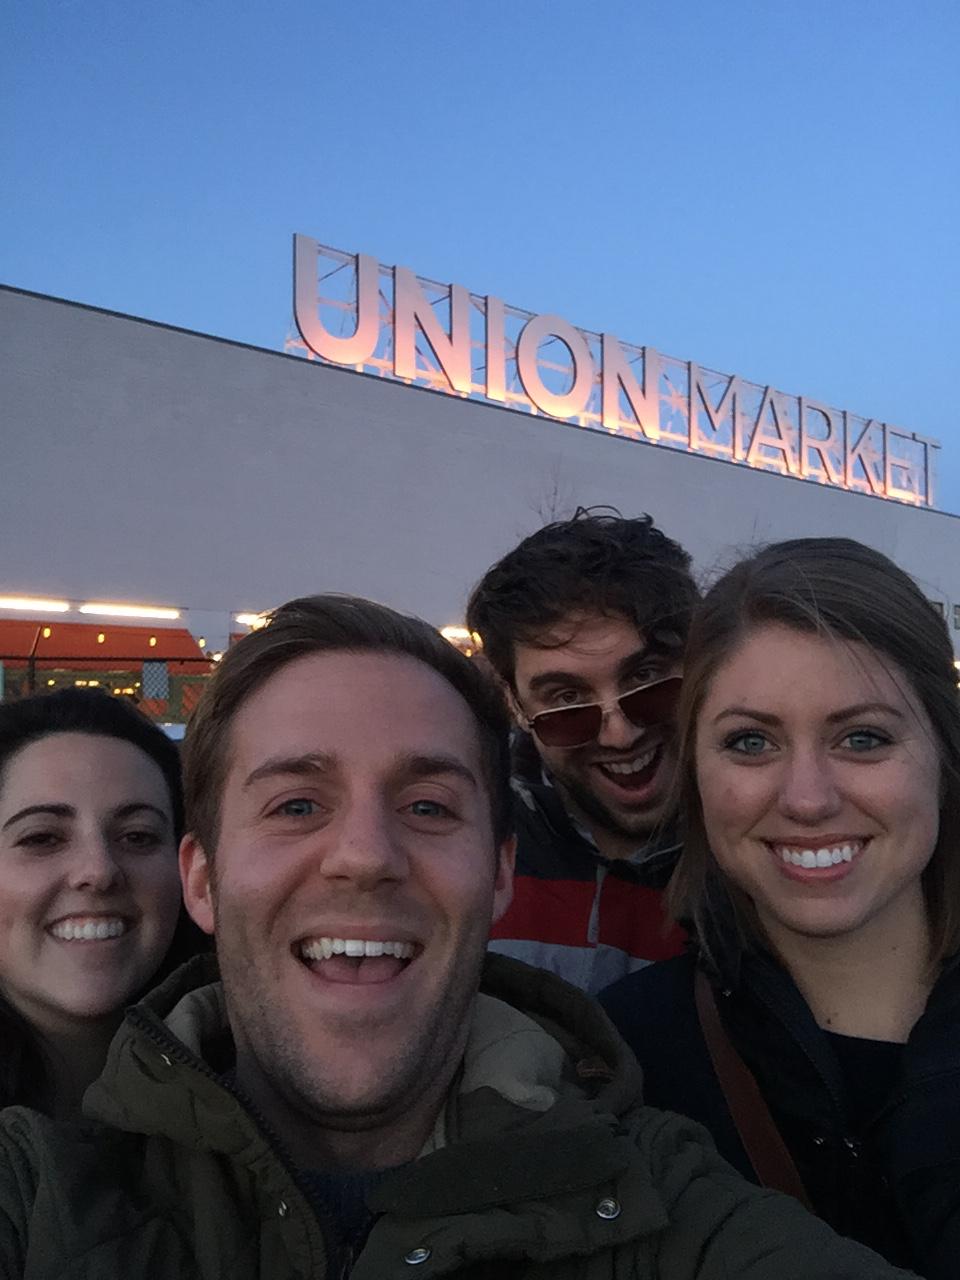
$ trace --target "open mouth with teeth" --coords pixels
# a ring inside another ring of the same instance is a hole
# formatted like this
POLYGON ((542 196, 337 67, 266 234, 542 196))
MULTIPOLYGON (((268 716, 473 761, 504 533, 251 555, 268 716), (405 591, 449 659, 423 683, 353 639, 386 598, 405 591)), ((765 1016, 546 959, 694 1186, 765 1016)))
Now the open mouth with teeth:
POLYGON ((618 788, 629 791, 641 791, 652 783, 657 774, 663 755, 663 744, 658 744, 642 752, 628 758, 595 763, 594 768, 609 782, 618 788))
POLYGON ((868 840, 864 838, 851 838, 825 844, 812 843, 806 844, 791 844, 768 842, 768 847, 781 868, 790 878, 803 879, 833 879, 845 876, 867 845, 868 840))
POLYGON ((326 936, 305 938, 296 945, 294 951, 303 964, 314 973, 330 982, 366 985, 388 982, 399 976, 417 957, 421 949, 418 944, 404 940, 373 940, 326 936))
POLYGON ((73 942, 101 942, 121 938, 132 928, 132 922, 125 917, 117 916, 75 916, 56 921, 48 927, 48 932, 60 941, 73 942))

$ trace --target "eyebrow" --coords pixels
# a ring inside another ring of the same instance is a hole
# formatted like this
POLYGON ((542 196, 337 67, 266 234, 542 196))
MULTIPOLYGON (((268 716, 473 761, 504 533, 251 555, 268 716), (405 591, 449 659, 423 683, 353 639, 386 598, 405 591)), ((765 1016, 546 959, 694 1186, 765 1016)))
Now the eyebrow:
POLYGON ((243 783, 243 789, 247 789, 260 780, 281 776, 307 776, 315 774, 332 772, 336 766, 336 758, 328 753, 308 753, 296 756, 284 756, 272 757, 250 772, 243 783))
POLYGON ((550 685, 557 684, 571 685, 579 687, 586 687, 588 682, 579 674, 559 670, 540 673, 530 679, 529 686, 531 692, 537 692, 550 685))
MULTIPOLYGON (((23 819, 31 816, 42 815, 59 818, 71 818, 76 816, 76 808, 65 804, 52 803, 28 806, 12 815, 3 825, 2 830, 7 830, 10 826, 23 819)), ((109 816, 114 820, 122 820, 142 811, 146 811, 157 817, 165 824, 169 823, 168 814, 158 806, 145 801, 135 801, 117 807, 109 816)))
MULTIPOLYGON (((880 713, 889 715, 900 720, 904 719, 904 713, 893 705, 882 702, 866 702, 841 709, 828 715, 826 719, 826 723, 833 724, 842 722, 865 715, 880 713)), ((715 724, 728 717, 750 718, 766 725, 777 725, 781 723, 780 717, 745 706, 734 706, 725 709, 715 716, 713 722, 715 724)))
POLYGON ((472 770, 456 757, 443 754, 430 755, 415 753, 400 757, 394 770, 398 776, 408 776, 415 779, 445 775, 451 775, 460 779, 476 790, 479 783, 472 770))
MULTIPOLYGON (((300 756, 271 758, 256 768, 247 776, 243 784, 244 790, 264 779, 282 776, 308 776, 334 772, 338 766, 337 758, 329 753, 310 753, 300 756)), ((400 757, 392 767, 396 776, 418 779, 443 775, 451 775, 459 778, 475 789, 478 784, 477 779, 472 771, 456 757, 444 754, 409 753, 400 757)))
POLYGON ((12 825, 24 818, 36 815, 43 815, 64 818, 74 816, 76 811, 73 807, 65 804, 39 804, 26 807, 12 815, 3 825, 2 830, 6 830, 12 825))
MULTIPOLYGON (((589 687, 591 681, 582 674, 558 670, 543 672, 531 678, 529 686, 531 692, 536 692, 551 684, 561 684, 584 688, 589 687)), ((631 675, 636 668, 647 661, 664 658, 664 651, 656 645, 647 645, 642 649, 630 654, 619 662, 616 669, 617 679, 622 680, 631 675)))
POLYGON ((622 680, 632 673, 635 668, 651 661, 662 661, 668 656, 663 648, 655 645, 648 645, 643 649, 625 658, 618 666, 618 674, 622 680))
POLYGON ((148 812, 160 819, 165 823, 169 822, 169 816, 163 809, 151 803, 143 801, 136 801, 120 806, 114 810, 111 816, 115 819, 122 819, 144 811, 148 812))

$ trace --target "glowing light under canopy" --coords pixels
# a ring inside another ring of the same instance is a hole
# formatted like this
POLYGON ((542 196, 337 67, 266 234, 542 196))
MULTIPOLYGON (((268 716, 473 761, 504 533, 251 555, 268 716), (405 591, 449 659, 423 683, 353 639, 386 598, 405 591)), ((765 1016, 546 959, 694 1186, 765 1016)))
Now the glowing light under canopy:
POLYGON ((67 601, 41 598, 25 597, 4 596, 0 598, 0 608, 25 612, 47 612, 64 613, 69 611, 71 604, 67 601))
POLYGON ((146 605, 132 605, 98 602, 89 602, 81 605, 78 610, 81 614, 133 618, 171 620, 176 620, 180 618, 180 610, 166 607, 146 605))

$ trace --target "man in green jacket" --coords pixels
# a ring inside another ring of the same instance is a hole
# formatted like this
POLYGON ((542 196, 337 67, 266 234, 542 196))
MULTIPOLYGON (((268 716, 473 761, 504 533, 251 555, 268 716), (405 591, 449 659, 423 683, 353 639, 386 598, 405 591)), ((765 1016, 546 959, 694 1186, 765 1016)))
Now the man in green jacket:
POLYGON ((218 959, 199 957, 128 1013, 112 1045, 105 1072, 85 1096, 86 1121, 66 1126, 16 1107, 0 1119, 0 1276, 44 1280, 309 1280, 456 1276, 570 1280, 776 1280, 897 1276, 882 1260, 832 1233, 794 1202, 749 1186, 717 1157, 707 1136, 692 1123, 642 1107, 637 1067, 597 1005, 553 976, 483 952, 492 921, 509 903, 512 875, 506 714, 478 671, 425 624, 358 599, 317 597, 289 603, 227 653, 190 727, 185 759, 189 830, 180 850, 185 899, 193 918, 216 938, 218 959))

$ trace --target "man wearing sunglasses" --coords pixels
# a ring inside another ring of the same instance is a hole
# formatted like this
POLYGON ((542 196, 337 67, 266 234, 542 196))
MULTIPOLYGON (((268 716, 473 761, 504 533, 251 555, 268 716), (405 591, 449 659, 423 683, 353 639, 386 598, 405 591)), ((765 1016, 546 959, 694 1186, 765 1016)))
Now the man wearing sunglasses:
POLYGON ((681 682, 682 647, 697 594, 688 554, 645 516, 630 520, 607 508, 578 510, 572 519, 551 524, 527 538, 489 570, 470 596, 467 625, 481 636, 485 654, 506 689, 519 729, 515 789, 519 796, 517 871, 513 904, 494 931, 492 948, 544 967, 591 993, 649 961, 667 958, 679 950, 683 936, 664 922, 662 895, 679 851, 670 805, 676 760, 675 710, 681 682))

